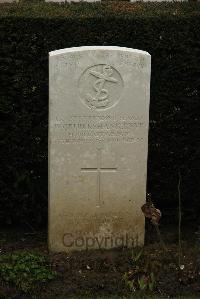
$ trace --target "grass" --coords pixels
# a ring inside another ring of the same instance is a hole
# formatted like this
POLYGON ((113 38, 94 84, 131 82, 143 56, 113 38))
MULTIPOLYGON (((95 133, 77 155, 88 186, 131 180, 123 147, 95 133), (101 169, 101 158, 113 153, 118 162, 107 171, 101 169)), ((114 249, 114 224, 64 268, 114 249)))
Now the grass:
POLYGON ((25 292, 33 288, 36 282, 45 282, 52 279, 57 275, 51 269, 47 258, 43 255, 33 252, 29 252, 26 251, 22 252, 18 252, 0 255, 0 278, 4 283, 8 284, 8 283, 13 285, 25 292))

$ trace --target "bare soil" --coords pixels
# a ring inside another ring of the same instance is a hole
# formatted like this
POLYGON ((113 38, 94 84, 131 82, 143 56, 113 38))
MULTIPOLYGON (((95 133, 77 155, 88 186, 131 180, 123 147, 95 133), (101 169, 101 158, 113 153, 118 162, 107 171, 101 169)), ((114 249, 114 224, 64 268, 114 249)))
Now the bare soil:
POLYGON ((19 231, 2 231, 0 234, 0 254, 18 251, 35 251, 48 256, 52 267, 57 273, 57 277, 51 281, 46 283, 38 283, 32 290, 27 293, 23 293, 14 286, 9 285, 0 280, 0 298, 22 298, 52 299, 56 298, 60 299, 73 298, 128 298, 134 296, 130 298, 169 298, 173 297, 184 298, 200 298, 200 262, 199 241, 195 238, 189 241, 182 241, 181 262, 181 270, 179 267, 179 250, 177 244, 177 240, 170 235, 173 242, 167 244, 168 252, 164 251, 160 243, 155 240, 151 241, 147 241, 142 254, 138 261, 134 261, 135 250, 124 248, 109 250, 92 250, 75 252, 68 254, 64 253, 50 254, 47 247, 46 233, 27 233, 19 231), (141 275, 146 275, 148 271, 154 273, 156 282, 153 292, 137 290, 135 291, 129 289, 123 275, 127 273, 129 281, 136 279, 141 275), (160 297, 151 297, 153 294, 160 297))

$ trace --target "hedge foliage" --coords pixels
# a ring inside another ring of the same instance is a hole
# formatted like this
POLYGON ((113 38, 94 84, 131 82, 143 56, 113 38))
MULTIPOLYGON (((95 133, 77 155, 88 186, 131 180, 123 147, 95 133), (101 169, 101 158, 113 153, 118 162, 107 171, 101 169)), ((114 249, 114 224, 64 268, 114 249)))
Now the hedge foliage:
POLYGON ((200 62, 200 3, 147 3, 110 2, 99 4, 90 4, 84 3, 64 5, 37 3, 17 4, 0 4, 1 67, 0 78, 1 85, 0 94, 1 98, 0 103, 1 126, 0 131, 0 155, 1 159, 0 170, 0 188, 1 192, 0 203, 0 223, 16 225, 22 223, 33 226, 45 224, 47 219, 47 148, 48 110, 48 52, 57 49, 86 45, 114 45, 140 49, 147 51, 152 55, 152 69, 148 172, 148 189, 157 205, 163 212, 165 220, 174 221, 177 214, 178 197, 177 191, 179 172, 181 177, 181 198, 183 205, 183 219, 194 223, 198 222, 200 209, 199 203, 200 193, 199 172, 200 142, 199 126, 200 116, 199 76, 200 62))

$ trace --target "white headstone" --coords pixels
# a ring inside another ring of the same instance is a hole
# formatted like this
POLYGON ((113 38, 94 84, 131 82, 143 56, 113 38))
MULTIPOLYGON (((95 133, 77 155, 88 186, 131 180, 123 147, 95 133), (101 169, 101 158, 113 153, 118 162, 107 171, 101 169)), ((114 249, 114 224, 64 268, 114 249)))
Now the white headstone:
POLYGON ((122 246, 133 246, 142 245, 144 241, 144 219, 141 209, 146 197, 146 177, 147 167, 149 108, 150 86, 150 56, 147 52, 126 48, 101 46, 72 48, 50 52, 49 65, 50 86, 49 113, 49 248, 53 251, 70 251, 75 249, 96 248, 108 248, 122 246))

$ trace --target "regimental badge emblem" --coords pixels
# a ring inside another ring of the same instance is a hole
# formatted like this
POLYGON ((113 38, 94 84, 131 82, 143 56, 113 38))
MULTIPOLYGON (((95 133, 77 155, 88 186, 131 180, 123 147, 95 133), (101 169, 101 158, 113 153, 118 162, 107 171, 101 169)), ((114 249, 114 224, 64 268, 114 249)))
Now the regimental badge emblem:
POLYGON ((119 102, 123 88, 123 80, 120 74, 116 69, 109 65, 105 64, 101 64, 99 65, 95 65, 90 67, 84 71, 79 80, 79 91, 80 97, 82 102, 91 109, 102 110, 110 108, 114 106, 119 102))

